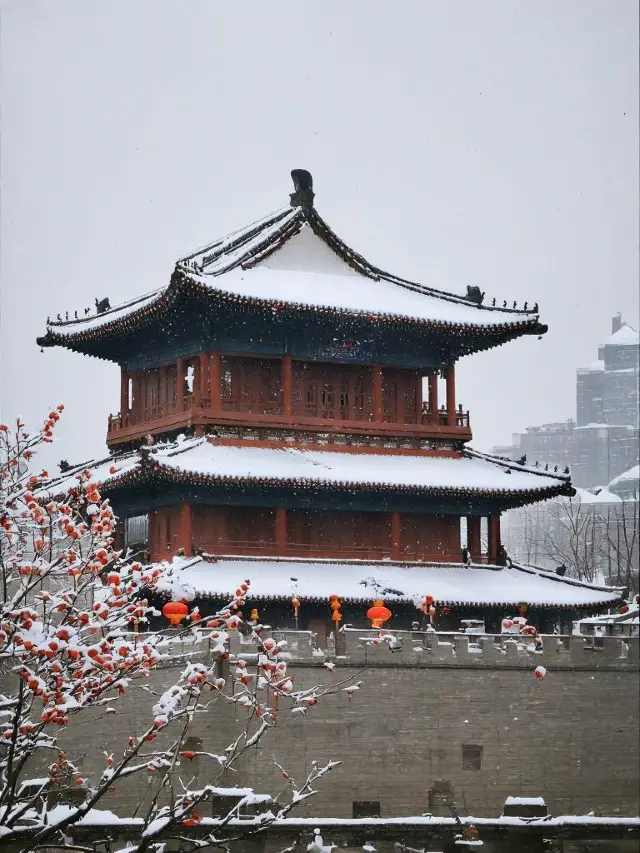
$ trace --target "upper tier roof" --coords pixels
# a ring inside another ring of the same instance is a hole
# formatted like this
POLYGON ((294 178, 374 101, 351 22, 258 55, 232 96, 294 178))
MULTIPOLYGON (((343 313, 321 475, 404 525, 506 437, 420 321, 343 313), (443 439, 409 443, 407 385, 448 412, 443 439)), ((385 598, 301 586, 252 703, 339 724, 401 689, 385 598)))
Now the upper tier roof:
MULTIPOLYGON (((568 475, 554 474, 508 462, 467 449, 458 456, 441 457, 425 454, 369 452, 365 453, 330 450, 297 449, 292 447, 253 447, 249 444, 235 445, 213 439, 189 439, 178 443, 161 445, 157 447, 87 465, 96 480, 111 489, 121 487, 145 477, 160 481, 196 483, 202 485, 219 483, 257 485, 270 487, 293 486, 299 491, 307 488, 351 491, 355 488, 374 491, 414 493, 426 496, 480 497, 489 496, 503 498, 507 504, 519 505, 563 494, 574 495, 568 475)), ((76 484, 76 469, 72 469, 48 488, 57 493, 76 484)))
POLYGON ((476 288, 470 288, 467 297, 440 290, 393 275, 372 264, 344 243, 331 229, 314 208, 310 174, 292 172, 298 191, 292 195, 291 205, 266 216, 256 222, 180 259, 168 286, 95 315, 68 321, 49 321, 45 336, 37 340, 41 346, 60 345, 108 358, 112 357, 99 346, 100 341, 133 332, 163 317, 179 299, 207 300, 213 309, 218 305, 267 310, 281 315, 307 313, 345 315, 375 325, 412 325, 434 327, 454 338, 452 346, 459 355, 495 346, 525 334, 543 334, 547 327, 539 323, 537 303, 530 311, 526 302, 523 310, 480 304, 484 295, 476 288), (298 187, 308 181, 308 192, 298 187))

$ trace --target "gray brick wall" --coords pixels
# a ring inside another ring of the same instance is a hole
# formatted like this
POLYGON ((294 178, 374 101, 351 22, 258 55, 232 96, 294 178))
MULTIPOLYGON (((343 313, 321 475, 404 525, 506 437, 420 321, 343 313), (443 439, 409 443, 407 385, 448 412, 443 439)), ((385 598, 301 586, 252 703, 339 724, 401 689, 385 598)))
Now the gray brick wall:
MULTIPOLYGON (((343 765, 318 785, 318 796, 296 814, 321 814, 350 818, 354 800, 379 800, 382 815, 416 815, 428 811, 428 790, 437 780, 451 783, 460 812, 488 816, 500 814, 506 795, 544 796, 552 813, 638 814, 638 674, 633 664, 616 659, 610 650, 597 665, 585 657, 580 671, 566 658, 562 670, 551 667, 543 683, 532 677, 535 663, 506 659, 498 666, 487 660, 482 666, 448 665, 421 666, 404 663, 383 649, 371 667, 339 665, 332 674, 311 662, 290 665, 296 689, 356 676, 364 682, 351 701, 342 690, 313 707, 304 717, 292 717, 289 710, 281 708, 279 722, 236 774, 230 775, 224 784, 248 784, 261 791, 278 792, 288 788, 271 758, 274 754, 296 779, 302 778, 312 761, 342 760, 343 765), (482 745, 482 770, 464 770, 461 762, 464 744, 482 745)), ((132 686, 115 714, 96 713, 95 719, 71 727, 65 736, 86 747, 85 770, 101 764, 100 749, 120 749, 129 734, 139 734, 150 719, 150 695, 132 686)), ((245 712, 218 701, 207 715, 198 717, 191 734, 202 737, 206 750, 221 751, 238 731, 238 723, 246 720, 245 712)), ((145 775, 118 786, 109 803, 121 814, 129 813, 146 786, 145 775)), ((210 780, 209 766, 198 759, 181 767, 186 782, 195 773, 201 782, 210 780)), ((148 686, 160 691, 176 676, 174 670, 153 672, 148 686)), ((152 776, 146 793, 153 790, 152 776)))

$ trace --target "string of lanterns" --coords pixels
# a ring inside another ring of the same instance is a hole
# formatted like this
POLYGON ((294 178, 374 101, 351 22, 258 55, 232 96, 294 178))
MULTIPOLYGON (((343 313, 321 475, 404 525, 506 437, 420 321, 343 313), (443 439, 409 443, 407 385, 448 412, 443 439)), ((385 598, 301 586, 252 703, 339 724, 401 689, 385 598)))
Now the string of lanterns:
POLYGON ((335 624, 336 633, 338 628, 338 623, 342 620, 342 616, 340 612, 341 606, 342 606, 338 596, 336 595, 331 595, 329 601, 330 599, 330 607, 332 611, 332 615, 331 619, 335 624))

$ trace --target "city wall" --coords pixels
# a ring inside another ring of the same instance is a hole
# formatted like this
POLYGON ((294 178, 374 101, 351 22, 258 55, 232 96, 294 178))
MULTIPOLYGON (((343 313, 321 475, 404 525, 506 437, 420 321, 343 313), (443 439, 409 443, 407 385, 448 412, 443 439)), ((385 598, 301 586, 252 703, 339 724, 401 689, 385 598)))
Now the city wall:
MULTIPOLYGON (((544 797, 551 814, 638 815, 638 794, 638 638, 605 637, 595 641, 581 637, 545 637, 542 654, 529 652, 527 644, 491 635, 442 635, 394 631, 398 645, 372 644, 379 632, 353 630, 340 632, 337 655, 327 652, 336 669, 328 672, 323 654, 313 647, 308 632, 273 632, 288 663, 295 690, 317 686, 319 692, 340 683, 335 694, 324 697, 304 715, 292 715, 288 702, 280 700, 277 724, 234 772, 222 777, 217 784, 249 786, 276 795, 289 788, 273 756, 298 783, 305 777, 313 761, 339 760, 343 764, 317 784, 318 794, 295 814, 351 818, 358 803, 379 804, 381 817, 448 813, 446 804, 451 797, 462 815, 499 816, 507 796, 544 797), (351 696, 344 689, 349 679, 360 684, 351 696), (548 670, 542 681, 533 674, 539 664, 548 670)), ((101 749, 121 751, 129 734, 138 735, 150 724, 153 697, 178 679, 180 667, 168 666, 154 671, 145 684, 153 693, 132 685, 111 714, 97 711, 83 723, 73 723, 66 735, 87 747, 83 767, 86 772, 101 766, 101 749)), ((230 702, 215 700, 208 713, 197 716, 189 734, 197 739, 186 746, 220 754, 246 724, 247 712, 230 702)), ((137 780, 116 786, 108 805, 121 814, 131 813, 145 787, 137 780)), ((182 761, 181 777, 194 788, 211 780, 211 768, 221 769, 204 758, 182 761)), ((232 631, 230 651, 251 661, 256 649, 232 631)), ((184 650, 193 661, 199 653, 193 646, 184 650)), ((171 726, 153 745, 176 733, 171 726)), ((147 795, 154 790, 154 777, 149 774, 147 795)), ((235 690, 231 665, 227 689, 235 690)))

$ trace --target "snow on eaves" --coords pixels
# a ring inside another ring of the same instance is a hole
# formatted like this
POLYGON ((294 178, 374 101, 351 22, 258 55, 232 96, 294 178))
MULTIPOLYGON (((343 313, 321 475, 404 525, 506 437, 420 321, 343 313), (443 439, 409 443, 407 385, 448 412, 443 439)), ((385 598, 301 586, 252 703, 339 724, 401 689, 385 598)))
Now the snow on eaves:
POLYGON ((456 564, 432 564, 300 559, 232 557, 184 558, 176 557, 166 570, 159 584, 159 590, 173 597, 230 597, 242 578, 251 578, 250 599, 270 599, 289 598, 294 594, 300 599, 328 600, 330 592, 344 600, 367 601, 381 598, 388 602, 419 602, 428 593, 441 603, 457 605, 502 605, 506 607, 518 607, 522 601, 537 607, 588 607, 615 603, 621 599, 620 590, 574 581, 570 584, 558 576, 526 567, 501 568, 476 565, 469 567, 456 564))
MULTIPOLYGON (((179 260, 176 265, 177 280, 184 279, 225 297, 315 310, 364 315, 370 319, 387 318, 458 327, 506 328, 538 333, 543 331, 534 312, 484 304, 477 306, 462 296, 403 279, 375 267, 341 241, 314 210, 309 212, 298 208, 284 208, 179 260)), ((49 336, 57 342, 108 327, 125 318, 133 318, 160 301, 175 284, 171 285, 102 313, 71 321, 52 321, 43 342, 50 346, 49 336)))
MULTIPOLYGON (((109 458, 89 466, 95 482, 115 487, 124 476, 142 473, 145 464, 149 473, 174 479, 198 478, 211 481, 230 482, 251 481, 318 485, 328 488, 350 488, 355 487, 396 490, 422 490, 431 492, 477 494, 536 494, 546 496, 572 492, 568 477, 540 471, 466 449, 457 457, 442 457, 424 454, 376 453, 356 453, 343 451, 300 449, 282 445, 271 448, 253 447, 248 443, 231 445, 214 439, 189 439, 175 444, 159 446, 150 450, 145 461, 137 454, 109 458)), ((73 470, 47 488, 61 493, 74 484, 77 471, 73 470)))

